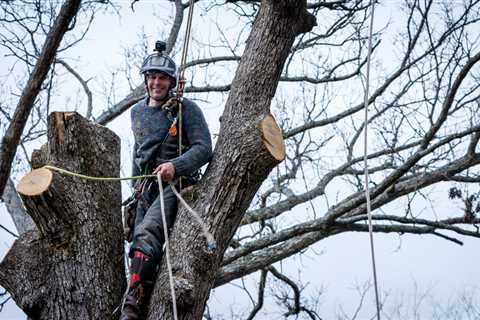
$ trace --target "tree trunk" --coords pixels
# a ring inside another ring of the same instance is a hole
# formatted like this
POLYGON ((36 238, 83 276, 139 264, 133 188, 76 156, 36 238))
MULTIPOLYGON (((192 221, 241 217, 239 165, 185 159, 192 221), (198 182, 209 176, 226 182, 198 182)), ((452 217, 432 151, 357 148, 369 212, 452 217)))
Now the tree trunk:
MULTIPOLYGON (((281 159, 282 150, 271 124, 270 106, 286 59, 296 36, 301 33, 309 31, 315 25, 315 19, 306 10, 306 1, 290 0, 270 0, 263 1, 232 84, 232 88, 222 117, 220 134, 213 159, 202 180, 197 186, 193 206, 203 217, 217 242, 217 251, 213 254, 207 253, 205 241, 200 230, 186 210, 180 210, 172 234, 170 248, 176 293, 179 319, 201 319, 208 296, 213 284, 224 253, 244 214, 255 194, 272 169, 281 159)), ((172 307, 170 293, 168 289, 168 274, 163 263, 161 274, 158 278, 152 299, 148 319, 172 319, 172 307)))
MULTIPOLYGON (((262 4, 234 79, 222 119, 220 134, 214 157, 204 177, 194 190, 191 204, 202 216, 217 241, 217 252, 209 253, 200 229, 185 209, 180 210, 172 235, 171 249, 175 288, 180 319, 200 319, 225 251, 253 197, 272 169, 285 155, 282 134, 270 113, 270 106, 286 59, 296 36, 311 29, 316 21, 306 10, 306 1, 290 0, 264 0, 262 4)), ((42 170, 32 172, 22 180, 17 189, 23 192, 22 199, 37 228, 24 234, 16 241, 0 266, 0 284, 6 288, 20 307, 33 319, 109 319, 114 308, 119 304, 125 283, 121 213, 120 183, 93 182, 42 170)), ((32 161, 34 169, 47 164, 92 176, 119 176, 119 139, 104 127, 90 123, 75 113, 54 113, 49 117, 48 144, 34 154, 32 161)), ((163 263, 152 298, 149 319, 172 319, 172 309, 167 273, 163 263)))
MULTIPOLYGON (((0 265, 0 284, 8 290, 16 302, 31 319, 110 319, 112 312, 120 301, 125 283, 124 255, 121 216, 121 190, 119 182, 94 182, 50 172, 39 168, 23 178, 17 188, 27 210, 37 228, 22 235, 14 244, 0 265), (33 193, 31 188, 32 184, 37 187, 33 193)), ((75 113, 54 113, 49 116, 48 129, 48 143, 34 153, 32 161, 35 168, 47 164, 94 176, 119 176, 120 149, 119 138, 107 128, 89 122, 75 113)))

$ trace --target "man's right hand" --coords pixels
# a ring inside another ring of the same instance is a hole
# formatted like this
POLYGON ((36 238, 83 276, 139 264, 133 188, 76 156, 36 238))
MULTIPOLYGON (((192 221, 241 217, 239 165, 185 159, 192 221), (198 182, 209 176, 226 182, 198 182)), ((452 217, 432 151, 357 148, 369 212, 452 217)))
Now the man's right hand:
POLYGON ((167 162, 162 164, 161 164, 155 169, 153 173, 155 174, 159 174, 163 181, 167 181, 168 182, 173 180, 175 175, 175 167, 172 162, 167 162))

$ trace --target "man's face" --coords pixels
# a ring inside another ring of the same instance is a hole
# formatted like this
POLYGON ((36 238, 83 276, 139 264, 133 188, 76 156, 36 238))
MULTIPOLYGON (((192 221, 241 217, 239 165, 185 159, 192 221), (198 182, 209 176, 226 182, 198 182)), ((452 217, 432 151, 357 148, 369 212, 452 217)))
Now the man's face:
POLYGON ((154 100, 159 101, 163 100, 166 98, 171 87, 172 81, 169 76, 162 73, 154 73, 146 76, 147 82, 147 86, 150 97, 154 100))

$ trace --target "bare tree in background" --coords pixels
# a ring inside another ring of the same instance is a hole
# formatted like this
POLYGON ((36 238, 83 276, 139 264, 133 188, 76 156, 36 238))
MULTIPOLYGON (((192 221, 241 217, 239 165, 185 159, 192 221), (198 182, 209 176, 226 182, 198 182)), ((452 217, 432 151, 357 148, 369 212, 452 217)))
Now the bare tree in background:
MULTIPOLYGON (((302 286, 281 273, 276 264, 307 249, 325 238, 347 232, 367 232, 364 187, 362 134, 367 124, 363 119, 363 91, 366 62, 368 1, 301 1, 232 1, 200 4, 203 15, 215 17, 221 12, 236 16, 239 24, 233 37, 220 19, 212 26, 220 36, 206 45, 200 35, 195 35, 189 70, 188 93, 199 99, 222 97, 225 104, 214 159, 197 189, 198 195, 193 204, 202 214, 219 244, 219 252, 213 257, 205 253, 203 238, 185 211, 181 211, 172 235, 173 263, 182 319, 201 318, 210 289, 259 271, 258 295, 253 295, 254 307, 246 318, 254 318, 262 307, 265 289, 274 278, 283 282, 288 290, 276 297, 285 317, 301 315, 310 319, 320 318, 315 302, 307 303, 302 294, 302 286), (287 158, 277 166, 259 147, 257 121, 270 112, 270 104, 281 126, 287 147, 287 158), (303 9, 316 18, 318 26, 314 27, 303 9), (290 213, 305 211, 302 217, 290 213)), ((479 238, 477 208, 468 205, 468 197, 453 196, 465 203, 465 210, 443 216, 437 211, 420 215, 414 204, 431 200, 430 191, 434 185, 469 189, 480 181, 477 168, 480 159, 477 146, 480 137, 479 108, 479 73, 480 47, 475 35, 479 27, 480 1, 439 2, 427 1, 406 1, 398 12, 396 25, 386 23, 376 29, 373 54, 375 75, 369 99, 369 171, 375 232, 398 234, 428 234, 461 244, 465 237, 479 238), (404 204, 404 212, 392 211, 388 205, 394 202, 404 204)), ((106 110, 99 110, 90 103, 83 114, 103 125, 115 119, 143 96, 143 87, 141 83, 106 110)), ((170 298, 166 289, 168 278, 163 267, 153 298, 150 318, 170 318, 170 298)), ((187 5, 175 0, 176 13, 169 35, 169 50, 179 46, 179 31, 187 5)), ((57 58, 57 67, 62 66, 84 85, 89 85, 74 68, 68 68, 57 58)), ((4 119, 11 113, 3 112, 4 119)))
POLYGON ((4 92, 8 100, 3 101, 0 107, 3 123, 8 123, 8 128, 2 128, 3 136, 1 144, 0 165, 0 193, 14 219, 17 229, 28 229, 32 227, 27 218, 23 217, 17 203, 16 196, 12 190, 13 180, 8 180, 11 164, 18 169, 30 165, 25 145, 46 135, 46 119, 45 115, 49 113, 51 100, 58 90, 55 65, 60 65, 77 79, 81 84, 87 96, 88 102, 86 117, 91 117, 92 107, 92 94, 88 86, 88 80, 84 80, 68 63, 61 59, 62 55, 83 40, 90 27, 97 9, 107 9, 111 6, 108 1, 91 1, 80 5, 80 1, 66 1, 63 5, 55 1, 5 1, 0 3, 1 44, 6 59, 13 61, 4 77, 11 73, 18 74, 17 70, 23 70, 24 76, 28 81, 20 80, 17 84, 22 92, 17 103, 15 89, 11 88, 5 83, 5 91, 10 89, 11 93, 4 92), (17 147, 24 153, 23 157, 14 158, 17 147), (77 23, 81 25, 73 35, 71 31, 76 27, 77 23), (12 108, 12 103, 18 104, 16 108, 12 108), (21 166, 22 160, 28 163, 21 166))

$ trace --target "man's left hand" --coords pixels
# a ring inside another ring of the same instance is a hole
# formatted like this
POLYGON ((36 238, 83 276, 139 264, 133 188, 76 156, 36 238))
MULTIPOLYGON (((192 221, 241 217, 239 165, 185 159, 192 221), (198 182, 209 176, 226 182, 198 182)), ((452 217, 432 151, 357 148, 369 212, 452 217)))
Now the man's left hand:
POLYGON ((169 182, 167 181, 172 181, 175 175, 175 167, 172 162, 167 162, 162 164, 161 164, 155 169, 153 173, 156 174, 158 174, 159 173, 162 179, 163 180, 169 182))

